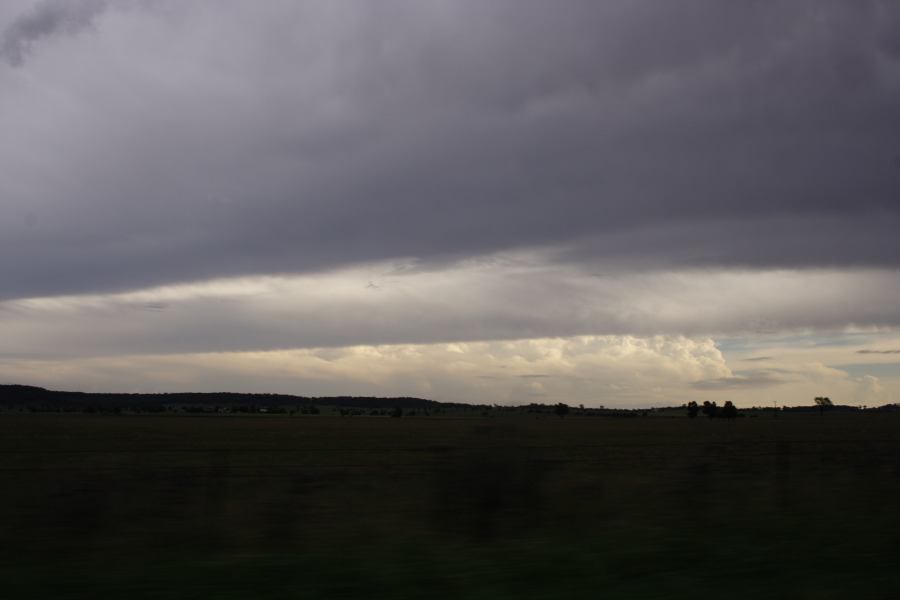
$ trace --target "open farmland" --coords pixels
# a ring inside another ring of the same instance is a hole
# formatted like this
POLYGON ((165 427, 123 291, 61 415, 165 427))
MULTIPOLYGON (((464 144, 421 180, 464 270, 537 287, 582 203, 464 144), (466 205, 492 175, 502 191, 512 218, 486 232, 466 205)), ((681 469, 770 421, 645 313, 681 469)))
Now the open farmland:
POLYGON ((215 417, 48 415, 4 415, 0 420, 0 526, 4 598, 316 598, 320 597, 549 598, 672 598, 720 597, 747 598, 896 598, 900 592, 900 513, 900 414, 833 414, 746 418, 734 421, 678 418, 590 418, 519 415, 465 418, 215 417))

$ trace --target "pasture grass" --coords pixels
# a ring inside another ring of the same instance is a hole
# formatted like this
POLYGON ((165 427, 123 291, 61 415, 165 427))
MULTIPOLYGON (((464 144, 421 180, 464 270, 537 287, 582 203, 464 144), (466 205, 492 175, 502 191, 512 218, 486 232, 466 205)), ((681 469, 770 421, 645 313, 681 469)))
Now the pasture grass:
POLYGON ((900 417, 868 413, 744 418, 734 421, 676 418, 623 419, 518 415, 482 418, 203 417, 51 415, 0 416, 0 596, 7 598, 692 598, 900 598, 900 514, 900 417))

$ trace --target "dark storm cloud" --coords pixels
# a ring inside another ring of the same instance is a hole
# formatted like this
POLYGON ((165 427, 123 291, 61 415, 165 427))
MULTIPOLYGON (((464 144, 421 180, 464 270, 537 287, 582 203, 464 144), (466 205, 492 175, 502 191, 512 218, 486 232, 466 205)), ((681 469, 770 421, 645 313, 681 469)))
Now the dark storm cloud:
POLYGON ((34 43, 44 38, 59 34, 74 35, 91 26, 95 17, 105 9, 107 4, 107 0, 43 0, 35 5, 32 9, 15 20, 4 29, 0 45, 0 54, 11 66, 22 66, 34 43))
MULTIPOLYGON (((452 260, 523 247, 552 247, 552 257, 587 269, 713 267, 900 267, 900 171, 895 167, 900 148, 900 6, 890 1, 691 2, 572 2, 159 2, 147 11, 107 11, 96 35, 67 37, 67 53, 42 47, 43 60, 0 71, 0 120, 7 142, 0 149, 0 298, 110 290, 231 275, 322 270, 360 261, 403 257, 429 269, 452 260)), ((4 58, 20 65, 34 40, 87 27, 105 4, 98 2, 41 2, 10 21, 3 38, 4 58)))

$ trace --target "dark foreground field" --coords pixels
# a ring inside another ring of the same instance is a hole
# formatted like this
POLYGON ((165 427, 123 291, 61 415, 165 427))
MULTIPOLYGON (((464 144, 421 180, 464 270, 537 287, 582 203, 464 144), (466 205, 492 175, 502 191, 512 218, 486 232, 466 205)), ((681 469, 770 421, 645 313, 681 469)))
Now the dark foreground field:
POLYGON ((0 595, 4 598, 701 598, 900 598, 900 420, 894 415, 836 415, 722 420, 667 418, 449 418, 0 416, 0 595))

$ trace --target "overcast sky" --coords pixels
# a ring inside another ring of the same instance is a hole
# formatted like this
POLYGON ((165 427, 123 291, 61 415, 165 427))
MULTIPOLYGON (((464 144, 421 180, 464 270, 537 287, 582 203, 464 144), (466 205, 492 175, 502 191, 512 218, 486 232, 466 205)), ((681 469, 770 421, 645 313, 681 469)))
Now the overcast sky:
POLYGON ((900 4, 885 1, 473 1, 6 0, 0 6, 0 380, 72 389, 132 391, 219 390, 418 395, 444 400, 509 403, 539 401, 631 406, 729 398, 741 404, 808 403, 818 394, 849 404, 900 401, 900 4))

